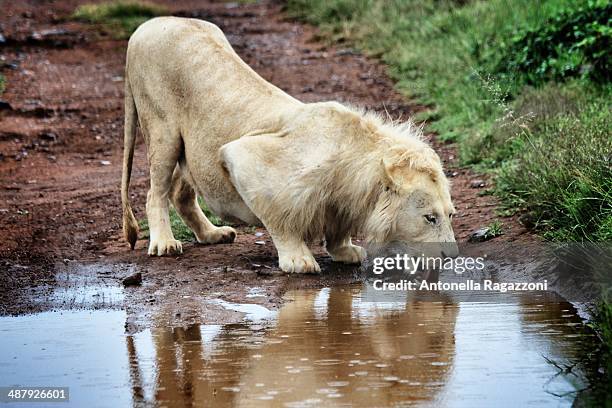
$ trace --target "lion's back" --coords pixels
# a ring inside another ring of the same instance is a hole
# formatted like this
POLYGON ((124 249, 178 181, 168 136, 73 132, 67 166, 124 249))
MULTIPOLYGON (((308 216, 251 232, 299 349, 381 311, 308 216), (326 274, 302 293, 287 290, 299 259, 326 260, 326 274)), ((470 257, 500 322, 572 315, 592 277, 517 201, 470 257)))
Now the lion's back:
POLYGON ((165 57, 175 56, 183 56, 187 57, 197 55, 208 46, 219 47, 231 51, 231 47, 221 30, 214 24, 206 21, 188 18, 168 17, 158 17, 147 21, 138 27, 131 37, 128 43, 128 58, 137 56, 139 52, 147 52, 146 57, 152 57, 161 54, 165 57))

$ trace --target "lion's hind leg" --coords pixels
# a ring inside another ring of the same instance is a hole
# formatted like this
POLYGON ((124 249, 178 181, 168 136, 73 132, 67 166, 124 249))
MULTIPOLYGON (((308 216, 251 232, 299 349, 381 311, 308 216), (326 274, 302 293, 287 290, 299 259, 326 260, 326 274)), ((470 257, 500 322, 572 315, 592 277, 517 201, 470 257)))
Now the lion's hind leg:
POLYGON ((173 171, 176 166, 182 147, 179 133, 173 130, 160 119, 154 118, 143 121, 143 131, 148 142, 148 152, 150 167, 150 189, 147 196, 146 211, 150 233, 150 238, 148 254, 162 256, 182 253, 182 247, 181 242, 175 239, 172 232, 169 215, 169 202, 168 197, 170 190, 173 171))
POLYGON ((194 233, 198 242, 202 244, 208 244, 229 243, 233 242, 236 236, 236 232, 233 228, 226 226, 218 227, 211 223, 203 212, 197 201, 197 196, 195 191, 191 184, 185 179, 179 166, 177 166, 174 172, 170 197, 172 202, 180 217, 185 223, 194 233))

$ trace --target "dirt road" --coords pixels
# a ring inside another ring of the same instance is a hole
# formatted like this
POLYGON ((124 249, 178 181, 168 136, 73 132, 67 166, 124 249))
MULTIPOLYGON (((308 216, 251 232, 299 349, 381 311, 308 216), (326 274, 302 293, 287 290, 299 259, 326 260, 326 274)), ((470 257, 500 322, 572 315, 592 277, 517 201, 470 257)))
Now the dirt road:
MULTIPOLYGON (((121 215, 119 189, 122 151, 124 42, 102 35, 96 27, 71 21, 69 17, 80 1, 48 1, 43 7, 34 1, 4 3, 0 31, 5 40, 0 46, 0 66, 8 84, 0 106, 0 314, 15 314, 50 308, 75 307, 74 300, 59 299, 49 295, 63 285, 85 285, 83 281, 107 287, 117 285, 121 278, 137 270, 145 275, 142 288, 130 290, 123 306, 140 310, 137 320, 154 314, 165 321, 200 321, 204 311, 197 297, 214 292, 231 301, 247 297, 243 283, 259 286, 267 295, 264 301, 274 308, 287 288, 298 286, 319 286, 353 280, 352 268, 333 266, 319 249, 319 260, 325 272, 320 276, 289 277, 278 272, 274 249, 267 235, 257 238, 251 228, 240 228, 235 244, 204 246, 187 243, 183 257, 152 259, 145 255, 146 240, 139 241, 134 252, 121 237, 121 215), (163 303, 164 312, 152 311, 163 303), (263 239, 266 245, 254 244, 263 239)), ((406 118, 423 107, 415 106, 395 92, 383 66, 347 46, 329 46, 317 40, 316 30, 287 19, 278 4, 267 2, 245 5, 230 3, 166 2, 174 15, 207 19, 221 27, 240 56, 266 79, 304 102, 337 100, 388 113, 394 118, 406 118)), ((458 213, 454 226, 458 241, 465 241, 470 232, 495 220, 495 200, 475 181, 482 178, 457 165, 454 147, 434 142, 453 183, 453 196, 458 213)), ((137 218, 144 217, 144 199, 148 185, 145 148, 139 140, 131 189, 137 218)), ((505 219, 504 235, 496 240, 524 240, 524 231, 514 219, 505 219)))

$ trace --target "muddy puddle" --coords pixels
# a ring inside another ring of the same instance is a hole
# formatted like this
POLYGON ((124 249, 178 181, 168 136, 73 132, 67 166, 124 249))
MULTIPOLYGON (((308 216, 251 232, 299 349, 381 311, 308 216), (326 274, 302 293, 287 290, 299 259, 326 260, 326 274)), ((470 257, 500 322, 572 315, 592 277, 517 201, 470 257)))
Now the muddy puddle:
POLYGON ((131 335, 125 334, 126 312, 122 310, 90 310, 52 311, 31 315, 1 318, 0 383, 4 385, 69 386, 70 406, 270 406, 392 406, 403 405, 461 407, 494 406, 569 406, 581 385, 579 372, 560 376, 558 367, 573 362, 588 337, 573 306, 563 301, 544 301, 535 295, 525 294, 507 297, 504 301, 455 302, 443 294, 419 298, 418 293, 402 301, 366 303, 360 285, 351 287, 298 290, 286 293, 286 302, 277 312, 258 305, 236 304, 221 299, 214 301, 218 306, 244 314, 243 323, 198 325, 183 327, 153 327, 131 335))

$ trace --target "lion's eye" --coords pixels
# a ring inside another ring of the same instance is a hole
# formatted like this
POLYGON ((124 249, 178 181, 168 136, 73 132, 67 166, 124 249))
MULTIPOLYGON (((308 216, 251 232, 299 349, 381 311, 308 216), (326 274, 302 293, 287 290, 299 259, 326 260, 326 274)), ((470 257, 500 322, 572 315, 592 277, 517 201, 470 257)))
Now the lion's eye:
POLYGON ((432 214, 428 214, 424 216, 428 223, 429 222, 431 224, 436 224, 437 220, 436 216, 432 214))

